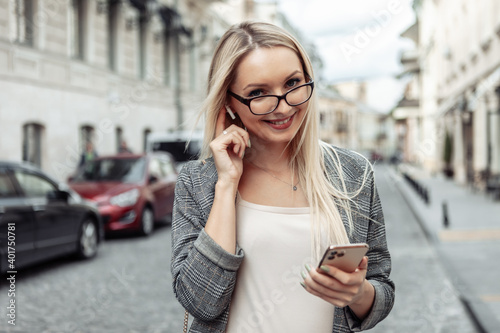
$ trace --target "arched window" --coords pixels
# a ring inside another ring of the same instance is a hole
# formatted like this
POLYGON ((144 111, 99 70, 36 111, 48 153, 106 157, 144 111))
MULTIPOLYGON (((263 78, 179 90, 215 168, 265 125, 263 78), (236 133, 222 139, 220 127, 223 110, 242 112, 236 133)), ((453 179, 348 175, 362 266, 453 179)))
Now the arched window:
POLYGON ((43 126, 39 124, 35 123, 28 123, 23 126, 22 156, 23 161, 27 161, 41 167, 42 148, 43 146, 42 140, 43 134, 43 126))
POLYGON ((95 133, 94 127, 89 125, 82 125, 80 128, 80 146, 83 152, 87 143, 92 142, 93 142, 95 133))

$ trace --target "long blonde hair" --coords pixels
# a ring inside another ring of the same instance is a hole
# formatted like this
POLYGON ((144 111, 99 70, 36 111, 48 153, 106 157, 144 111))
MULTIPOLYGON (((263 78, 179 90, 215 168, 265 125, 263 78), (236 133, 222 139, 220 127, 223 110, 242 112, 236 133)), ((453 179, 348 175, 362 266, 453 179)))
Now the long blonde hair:
MULTIPOLYGON (((334 150, 319 140, 319 117, 315 97, 309 101, 305 117, 297 133, 289 144, 291 154, 290 167, 298 171, 299 179, 313 213, 311 238, 313 258, 317 259, 323 250, 323 238, 330 244, 346 244, 350 242, 339 211, 339 206, 343 208, 347 214, 349 228, 352 232, 352 221, 350 203, 354 193, 349 193, 344 183, 342 168, 334 150), (330 154, 329 159, 334 161, 337 177, 330 179, 325 172, 325 154, 330 154)), ((222 37, 218 43, 211 64, 208 79, 207 96, 197 120, 205 116, 204 139, 200 159, 204 159, 211 156, 209 144, 216 136, 215 129, 219 112, 226 102, 228 89, 235 77, 238 66, 243 57, 256 48, 283 46, 289 48, 298 55, 304 71, 313 79, 313 69, 309 58, 300 43, 288 32, 271 24, 259 22, 242 22, 231 27, 222 37)))

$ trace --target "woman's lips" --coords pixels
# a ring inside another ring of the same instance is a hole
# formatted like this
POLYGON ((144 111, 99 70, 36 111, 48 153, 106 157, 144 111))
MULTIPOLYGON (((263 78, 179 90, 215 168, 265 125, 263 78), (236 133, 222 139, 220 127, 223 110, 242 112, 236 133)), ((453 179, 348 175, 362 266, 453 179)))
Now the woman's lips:
POLYGON ((294 115, 284 119, 276 120, 263 120, 266 122, 273 128, 276 129, 286 129, 292 125, 292 121, 294 117, 294 115))

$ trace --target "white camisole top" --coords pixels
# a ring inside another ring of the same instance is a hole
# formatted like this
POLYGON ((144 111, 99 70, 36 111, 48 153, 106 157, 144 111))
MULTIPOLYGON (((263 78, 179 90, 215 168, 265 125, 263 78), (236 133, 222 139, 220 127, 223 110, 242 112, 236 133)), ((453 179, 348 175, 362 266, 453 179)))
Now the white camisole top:
POLYGON ((315 268, 311 260, 310 219, 310 207, 295 208, 266 206, 245 202, 239 195, 236 210, 237 232, 237 242, 245 253, 245 257, 239 269, 231 304, 226 332, 231 333, 268 333, 285 332, 290 333, 299 332, 332 333, 333 324, 334 306, 304 290, 300 283, 302 279, 300 272, 305 270, 305 263, 315 268))

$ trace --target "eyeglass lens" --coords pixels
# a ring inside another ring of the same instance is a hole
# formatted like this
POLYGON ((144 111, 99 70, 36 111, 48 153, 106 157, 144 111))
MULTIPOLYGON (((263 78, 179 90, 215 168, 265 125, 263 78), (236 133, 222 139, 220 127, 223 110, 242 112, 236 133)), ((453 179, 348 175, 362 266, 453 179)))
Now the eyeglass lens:
MULTIPOLYGON (((252 99, 250 104, 250 108, 253 113, 258 114, 264 114, 272 112, 277 107, 279 102, 279 98, 275 96, 263 96, 263 97, 252 99)), ((296 106, 301 104, 307 101, 310 97, 312 93, 312 89, 310 85, 304 85, 291 90, 285 95, 285 101, 291 106, 296 106)))

